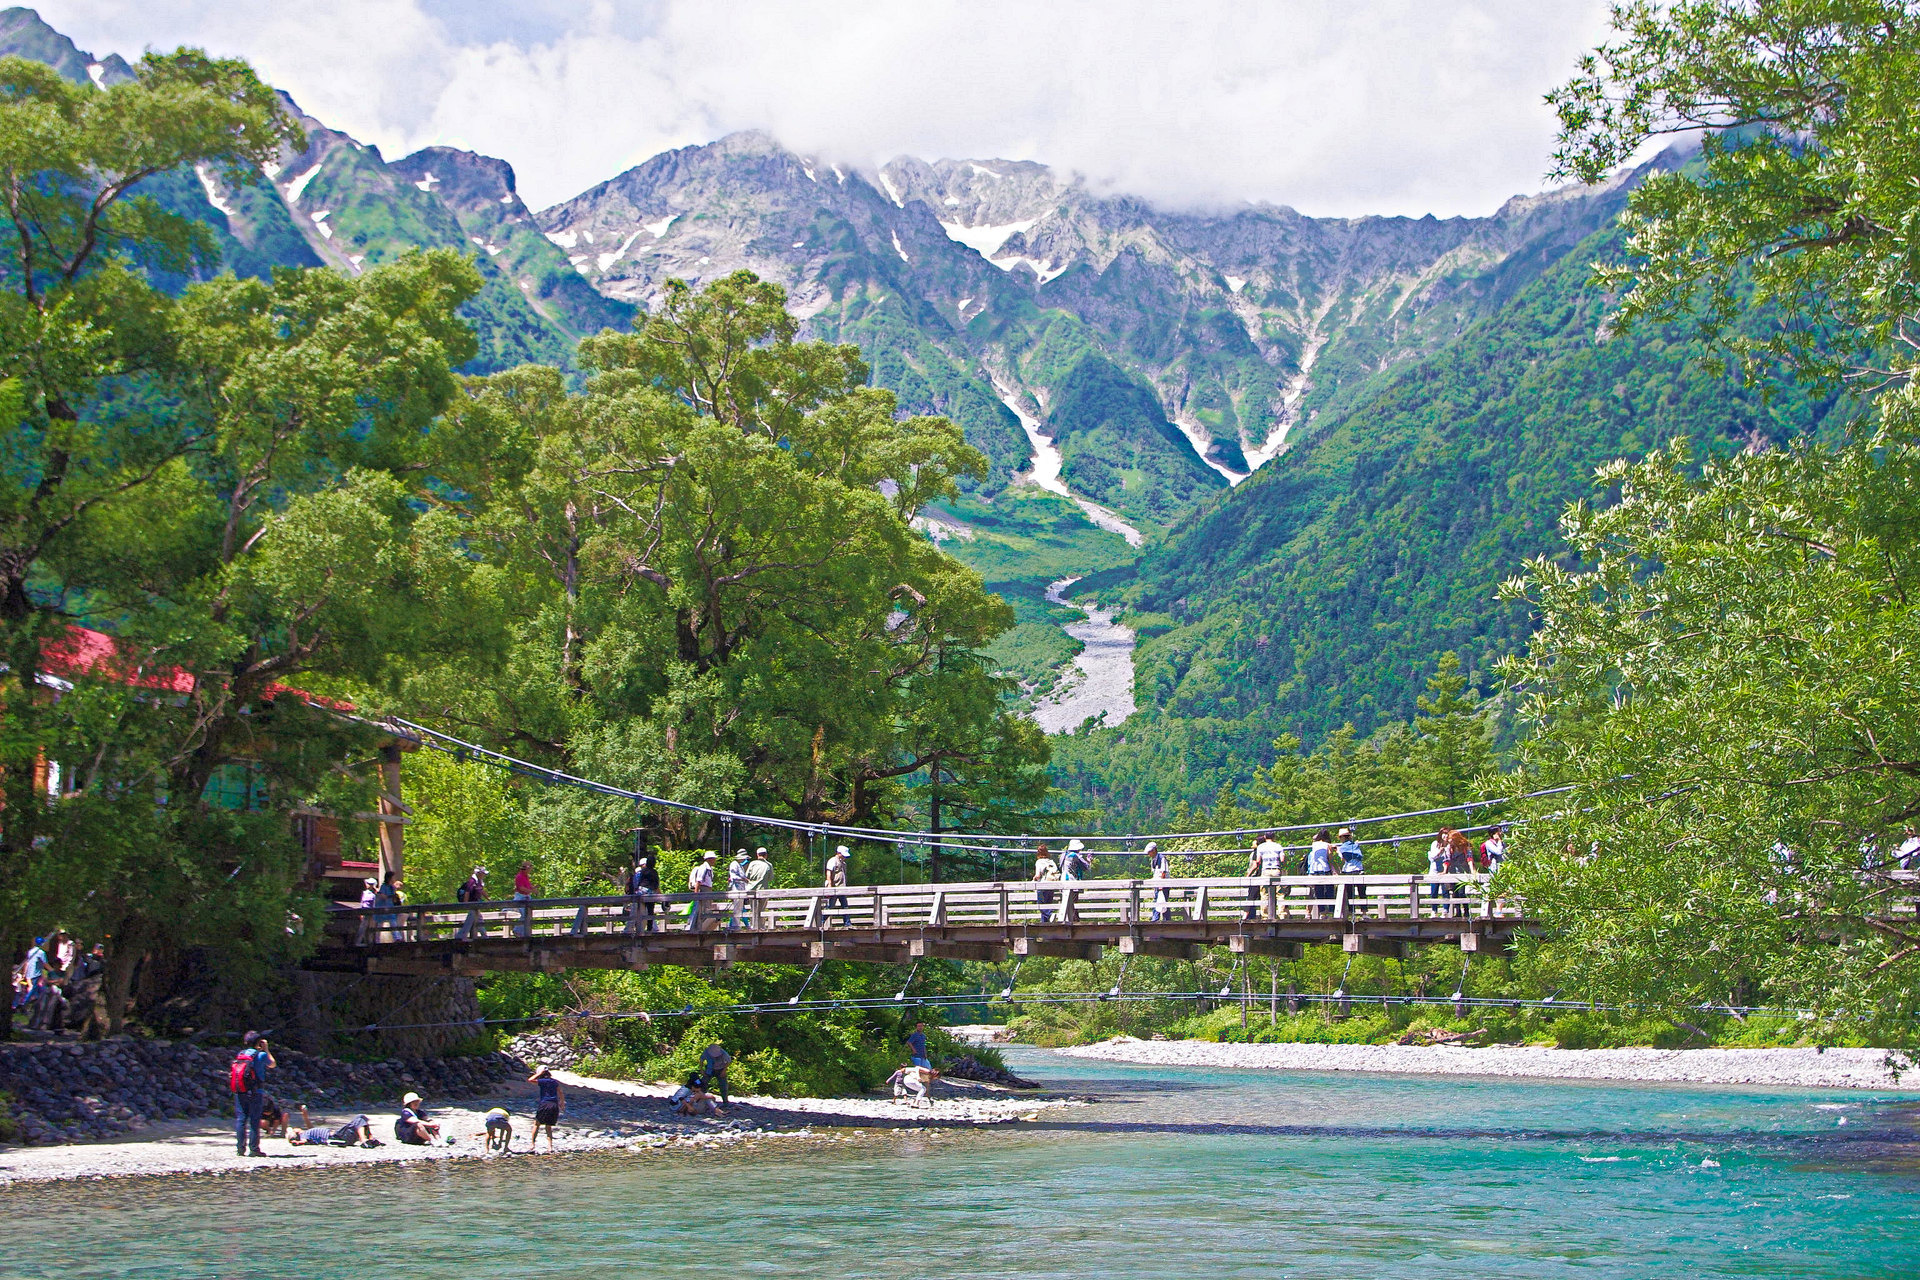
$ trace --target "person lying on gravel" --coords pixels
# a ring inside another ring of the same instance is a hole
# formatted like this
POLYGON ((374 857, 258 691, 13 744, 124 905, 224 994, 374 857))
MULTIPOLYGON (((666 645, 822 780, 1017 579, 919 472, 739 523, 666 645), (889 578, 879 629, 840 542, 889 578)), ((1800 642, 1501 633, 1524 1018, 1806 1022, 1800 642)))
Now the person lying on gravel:
POLYGON ((409 1145, 429 1145, 439 1140, 441 1125, 427 1119, 421 1096, 416 1092, 409 1092, 404 1096, 402 1110, 395 1122, 395 1136, 399 1142, 409 1145))
POLYGON ((380 1145, 372 1136, 370 1118, 363 1114, 346 1123, 330 1128, 313 1124, 306 1107, 303 1103, 300 1108, 301 1125, 296 1126, 287 1117, 285 1137, 291 1145, 329 1145, 374 1147, 380 1145))

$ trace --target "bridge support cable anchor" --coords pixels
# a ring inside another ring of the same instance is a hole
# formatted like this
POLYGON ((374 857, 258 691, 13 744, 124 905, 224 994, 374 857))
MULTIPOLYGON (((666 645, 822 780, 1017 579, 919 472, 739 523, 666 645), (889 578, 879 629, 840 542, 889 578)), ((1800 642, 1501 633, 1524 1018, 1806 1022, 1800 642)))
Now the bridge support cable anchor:
POLYGON ((1017 984, 1018 973, 1025 957, 1017 955, 1011 974, 1008 979, 1007 984, 1000 993, 1000 1000, 1010 1000, 1017 984))
POLYGON ((1125 973, 1132 956, 1123 952, 1115 982, 1106 994, 1105 999, 1116 999, 1122 994, 1125 973))
POLYGON ((1463 965, 1456 989, 1452 996, 1452 1005, 1454 1016, 1459 1019, 1465 1019, 1467 1012, 1467 1007, 1464 991, 1473 953, 1469 952, 1463 956, 1463 965))
POLYGON ((912 981, 917 972, 919 961, 915 960, 910 968, 907 978, 899 992, 894 995, 895 1002, 901 1002, 905 1000, 912 981))
POLYGON ((801 987, 797 993, 786 1001, 790 1005, 797 1005, 821 967, 821 963, 815 963, 805 978, 801 987))
POLYGON ((1347 981, 1354 958, 1353 954, 1348 954, 1340 982, 1332 997, 1336 1004, 1341 1015, 1345 1016, 1351 1013, 1351 1001, 1348 997, 1346 990, 1347 981))

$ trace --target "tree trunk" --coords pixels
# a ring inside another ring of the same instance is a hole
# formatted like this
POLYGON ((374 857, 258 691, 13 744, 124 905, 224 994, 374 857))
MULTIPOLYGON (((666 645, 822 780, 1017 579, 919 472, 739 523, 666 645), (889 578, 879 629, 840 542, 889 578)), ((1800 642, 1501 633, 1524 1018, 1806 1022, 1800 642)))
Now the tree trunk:
POLYGON ((145 921, 136 915, 123 919, 109 947, 104 975, 97 989, 95 1019, 104 1025, 106 1036, 119 1035, 123 1029, 135 972, 148 944, 150 931, 145 921))

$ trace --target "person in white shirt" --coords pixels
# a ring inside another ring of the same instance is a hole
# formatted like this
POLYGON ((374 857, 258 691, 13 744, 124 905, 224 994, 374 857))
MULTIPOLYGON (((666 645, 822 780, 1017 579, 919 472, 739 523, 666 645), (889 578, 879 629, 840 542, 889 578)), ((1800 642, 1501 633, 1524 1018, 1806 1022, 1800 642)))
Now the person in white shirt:
POLYGON ((1035 863, 1032 879, 1036 884, 1036 903, 1040 905, 1039 918, 1042 923, 1052 922, 1054 914, 1050 904, 1058 901, 1059 890, 1045 887, 1060 880, 1059 869, 1053 860, 1047 845, 1043 842, 1037 845, 1035 863))
POLYGON ((1485 870, 1490 874, 1498 870, 1500 863, 1504 860, 1505 854, 1503 827, 1495 825, 1482 845, 1482 854, 1485 870))
MULTIPOLYGON (((825 864, 824 887, 831 889, 843 889, 847 883, 847 870, 850 852, 846 845, 838 845, 825 864)), ((839 908, 844 912, 848 905, 846 896, 829 896, 825 904, 827 909, 839 908)), ((840 928, 850 927, 850 917, 843 913, 840 917, 840 928)))
MULTIPOLYGON (((1333 874, 1333 857, 1334 851, 1329 832, 1323 829, 1316 833, 1308 853, 1306 870, 1309 875, 1329 876, 1333 874)), ((1313 887, 1312 896, 1317 899, 1331 899, 1335 896, 1333 885, 1322 885, 1313 887)), ((1319 912, 1322 916, 1331 915, 1331 907, 1322 907, 1319 912)))
POLYGON ((1268 877, 1278 877, 1285 874, 1285 850, 1277 839, 1277 833, 1269 832, 1255 847, 1259 868, 1258 874, 1268 877))
MULTIPOLYGON (((707 894, 713 891, 717 857, 717 853, 708 850, 690 867, 688 875, 688 892, 695 894, 707 894)), ((688 931, 698 931, 704 927, 704 917, 708 910, 705 903, 697 899, 688 905, 688 931)))
POLYGON ((735 854, 727 869, 727 890, 732 896, 728 929, 739 929, 745 922, 745 906, 743 896, 747 891, 749 856, 746 850, 742 849, 735 854))
POLYGON ((1904 828, 1902 842, 1897 846, 1894 856, 1894 869, 1909 871, 1920 871, 1920 832, 1912 824, 1904 828))
MULTIPOLYGON (((1145 848, 1149 861, 1149 879, 1156 881, 1170 880, 1170 858, 1160 850, 1156 842, 1149 842, 1145 848)), ((1167 889, 1155 888, 1150 909, 1150 921, 1157 922, 1169 918, 1167 889)))

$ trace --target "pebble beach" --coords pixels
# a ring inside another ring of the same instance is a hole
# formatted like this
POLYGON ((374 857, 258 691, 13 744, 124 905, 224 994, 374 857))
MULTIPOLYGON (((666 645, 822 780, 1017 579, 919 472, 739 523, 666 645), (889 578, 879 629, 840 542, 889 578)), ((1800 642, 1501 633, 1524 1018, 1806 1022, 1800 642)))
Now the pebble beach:
POLYGON ((1152 1065, 1347 1072, 1814 1088, 1877 1089, 1920 1089, 1920 1071, 1904 1052, 1869 1048, 1654 1049, 1650 1048, 1576 1049, 1515 1045, 1477 1047, 1315 1044, 1239 1044, 1204 1041, 1152 1041, 1123 1036, 1059 1051, 1068 1056, 1152 1065))

